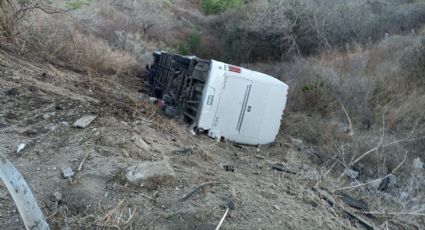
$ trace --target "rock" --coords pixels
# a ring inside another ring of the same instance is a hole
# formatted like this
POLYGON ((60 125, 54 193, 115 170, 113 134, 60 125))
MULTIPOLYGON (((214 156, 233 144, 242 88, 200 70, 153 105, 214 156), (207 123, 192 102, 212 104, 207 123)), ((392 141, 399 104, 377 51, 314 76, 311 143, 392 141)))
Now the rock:
POLYGON ((62 201, 63 197, 61 193, 56 191, 56 192, 53 193, 53 197, 55 201, 62 201))
POLYGON ((0 123, 0 129, 8 127, 6 126, 8 125, 1 123, 0 123))
POLYGON ((415 169, 422 169, 424 168, 424 164, 419 157, 415 159, 414 158, 413 165, 415 169))
POLYGON ((293 144, 298 151, 302 151, 306 149, 306 145, 303 143, 305 142, 299 139, 292 138, 290 139, 293 144))
POLYGON ((0 200, 6 200, 8 198, 6 193, 4 193, 0 191, 0 200))
POLYGON ((19 144, 17 149, 17 153, 19 153, 24 150, 24 149, 26 146, 26 144, 24 143, 20 143, 22 144, 19 144))
POLYGON ((64 126, 69 127, 69 123, 65 121, 63 121, 59 123, 62 124, 64 126))
POLYGON ((134 135, 132 139, 136 145, 140 148, 145 149, 143 150, 149 151, 150 149, 150 148, 149 144, 146 143, 143 139, 143 138, 138 135, 134 135))
POLYGON ((348 168, 344 171, 344 174, 348 177, 352 178, 353 179, 357 178, 359 174, 360 173, 356 171, 348 168))
POLYGON ((175 181, 175 173, 170 165, 168 160, 163 160, 161 161, 152 162, 148 161, 142 162, 137 165, 128 167, 126 170, 125 177, 129 182, 135 185, 142 186, 150 189, 154 189, 161 185, 167 184, 168 185, 174 185, 175 181))
POLYGON ((44 115, 42 116, 44 120, 47 120, 56 114, 53 112, 51 113, 42 114, 44 115))
POLYGON ((62 169, 63 177, 66 179, 70 178, 75 175, 75 174, 71 168, 70 167, 66 167, 62 169))
POLYGON ((277 209, 275 210, 280 210, 280 207, 276 205, 273 205, 273 208, 277 209))
POLYGON ((73 127, 78 128, 85 128, 90 125, 97 116, 98 115, 86 115, 82 117, 76 121, 75 122, 73 125, 73 127))

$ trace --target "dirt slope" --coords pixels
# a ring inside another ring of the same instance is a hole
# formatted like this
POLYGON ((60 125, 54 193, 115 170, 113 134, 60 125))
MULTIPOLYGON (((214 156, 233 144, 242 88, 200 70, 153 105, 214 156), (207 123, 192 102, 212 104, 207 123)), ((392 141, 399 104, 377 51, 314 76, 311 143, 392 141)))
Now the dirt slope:
MULTIPOLYGON (((2 51, 0 58, 0 151, 8 157, 22 173, 32 189, 53 229, 214 229, 228 204, 232 204, 234 208, 224 222, 222 229, 348 229, 362 226, 339 214, 311 190, 319 176, 315 168, 310 165, 309 156, 297 150, 289 138, 280 136, 274 145, 260 147, 236 146, 231 143, 220 143, 205 136, 193 136, 186 125, 168 119, 147 102, 147 96, 138 92, 141 87, 141 79, 131 76, 90 77, 47 64, 21 59, 2 51), (172 185, 162 185, 154 190, 130 185, 124 180, 123 169, 144 160, 157 160, 168 159, 176 174, 176 183, 172 185), (87 129, 77 129, 70 126, 75 120, 88 113, 95 113, 99 115, 87 129), (178 200, 200 184, 211 181, 220 183, 205 187, 185 201, 178 200), (62 178, 61 168, 70 166, 76 174, 72 180, 62 178), (270 167, 278 162, 298 174, 276 172, 270 167), (28 145, 21 153, 15 153, 20 142, 28 145), (234 172, 224 170, 224 165, 233 165, 234 172), (182 148, 191 148, 189 152, 181 153, 182 148)), ((23 225, 7 190, 0 183, 0 226, 5 229, 22 229, 23 225)))

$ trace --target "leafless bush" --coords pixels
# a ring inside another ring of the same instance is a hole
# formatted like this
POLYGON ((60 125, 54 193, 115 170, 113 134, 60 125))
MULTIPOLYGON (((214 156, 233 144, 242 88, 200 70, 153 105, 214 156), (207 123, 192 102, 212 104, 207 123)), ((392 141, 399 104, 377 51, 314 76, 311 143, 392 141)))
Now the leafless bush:
POLYGON ((127 53, 122 51, 112 49, 107 42, 92 35, 82 33, 71 26, 58 20, 54 20, 47 18, 44 20, 40 20, 39 23, 34 25, 22 35, 26 42, 26 50, 30 52, 37 52, 46 59, 55 63, 61 62, 62 65, 68 66, 78 70, 96 73, 105 73, 109 74, 125 72, 131 70, 136 64, 135 59, 127 53))

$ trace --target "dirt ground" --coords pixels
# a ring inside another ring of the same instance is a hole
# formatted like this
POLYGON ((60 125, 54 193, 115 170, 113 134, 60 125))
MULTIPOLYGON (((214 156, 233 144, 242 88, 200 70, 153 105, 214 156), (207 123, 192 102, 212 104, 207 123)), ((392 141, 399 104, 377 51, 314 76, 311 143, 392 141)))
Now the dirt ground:
MULTIPOLYGON (((192 135, 187 125, 166 117, 147 102, 147 96, 140 92, 142 80, 134 76, 119 76, 91 77, 47 64, 40 64, 32 60, 22 60, 6 53, 0 53, 0 150, 24 176, 30 186, 52 229, 214 229, 227 207, 232 207, 221 229, 340 229, 363 228, 356 221, 336 212, 311 189, 316 183, 320 174, 308 158, 312 157, 294 147, 294 143, 282 132, 274 144, 260 147, 242 146, 217 141, 203 135, 192 135), (123 172, 127 167, 143 161, 154 161, 168 159, 177 176, 174 184, 162 184, 153 189, 131 185, 126 182, 123 172), (72 128, 72 123, 79 118, 92 112, 99 116, 85 129, 72 128), (204 187, 184 201, 180 199, 198 186, 207 182, 218 182, 204 187), (76 174, 72 179, 64 179, 61 172, 63 167, 71 167, 76 174), (272 164, 282 164, 297 174, 281 172, 272 169, 272 164), (17 154, 17 146, 24 142, 27 147, 17 154), (225 170, 225 165, 233 165, 234 172, 225 170)), ((24 229, 23 224, 12 200, 4 186, 0 182, 0 225, 2 229, 24 229)))

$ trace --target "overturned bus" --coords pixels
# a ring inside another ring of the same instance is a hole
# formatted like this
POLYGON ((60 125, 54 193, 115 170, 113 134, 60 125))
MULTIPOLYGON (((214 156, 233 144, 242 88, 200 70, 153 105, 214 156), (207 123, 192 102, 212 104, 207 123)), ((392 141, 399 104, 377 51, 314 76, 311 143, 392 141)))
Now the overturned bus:
POLYGON ((288 86, 280 80, 268 75, 236 66, 213 60, 206 60, 191 56, 184 56, 159 51, 153 53, 153 63, 146 67, 149 71, 149 76, 145 83, 148 93, 159 100, 162 107, 167 115, 182 119, 190 124, 197 133, 207 133, 210 137, 227 140, 243 144, 254 145, 259 145, 273 142, 278 134, 287 98, 288 86))

